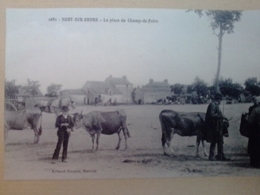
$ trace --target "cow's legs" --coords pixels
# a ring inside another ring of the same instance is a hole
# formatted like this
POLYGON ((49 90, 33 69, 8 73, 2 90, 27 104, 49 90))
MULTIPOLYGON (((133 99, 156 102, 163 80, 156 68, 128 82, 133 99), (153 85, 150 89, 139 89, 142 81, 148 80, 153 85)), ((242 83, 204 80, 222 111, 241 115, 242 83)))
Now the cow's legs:
POLYGON ((164 143, 163 147, 164 151, 164 155, 169 156, 171 156, 173 152, 172 149, 171 145, 171 141, 173 137, 173 133, 171 129, 166 129, 169 131, 165 134, 164 135, 164 139, 163 137, 164 143), (166 148, 165 146, 166 143, 166 148))
POLYGON ((172 150, 171 145, 171 141, 173 136, 173 132, 171 128, 166 128, 164 123, 161 122, 162 133, 162 137, 161 140, 163 148, 164 154, 164 155, 169 156, 173 153, 172 150), (165 145, 166 143, 166 147, 165 145))
POLYGON ((164 147, 165 149, 165 145, 166 141, 164 133, 162 133, 162 137, 161 140, 163 149, 164 147))
POLYGON ((131 137, 130 136, 128 129, 124 128, 123 127, 123 132, 125 140, 125 151, 128 147, 127 142, 127 136, 131 137))
POLYGON ((205 147, 205 143, 204 140, 201 141, 202 143, 204 154, 204 156, 208 156, 208 154, 205 147))
POLYGON ((96 141, 96 151, 98 151, 99 144, 99 140, 101 133, 102 132, 98 132, 97 134, 96 141))
POLYGON ((196 156, 199 157, 200 157, 199 153, 199 149, 200 141, 202 144, 204 156, 208 156, 208 154, 205 147, 205 143, 204 140, 200 140, 202 139, 198 136, 197 135, 196 148, 197 146, 196 151, 196 156))
POLYGON ((39 133, 37 128, 32 129, 34 130, 35 137, 34 138, 34 142, 35 144, 39 142, 39 133))
POLYGON ((116 149, 117 150, 119 150, 121 141, 122 140, 121 131, 121 129, 118 133, 118 143, 116 149))
POLYGON ((92 141, 92 150, 94 153, 94 146, 95 138, 95 134, 93 134, 91 135, 92 141))
MULTIPOLYGON (((196 143, 196 156, 199 157, 200 157, 199 152, 199 147, 201 140, 199 136, 197 136, 196 143)), ((202 144, 204 145, 204 143, 202 144)), ((204 148, 204 146, 202 147, 204 148)))
POLYGON ((164 147, 164 155, 170 156, 171 154, 172 156, 173 150, 172 152, 171 141, 173 136, 172 134, 170 139, 166 139, 166 146, 168 147, 164 147))

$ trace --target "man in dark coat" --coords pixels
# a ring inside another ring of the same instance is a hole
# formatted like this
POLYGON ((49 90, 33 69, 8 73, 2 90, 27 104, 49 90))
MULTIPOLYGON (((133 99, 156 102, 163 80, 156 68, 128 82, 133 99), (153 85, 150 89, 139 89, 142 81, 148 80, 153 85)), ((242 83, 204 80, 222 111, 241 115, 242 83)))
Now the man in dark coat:
MULTIPOLYGON (((256 96, 253 96, 252 99, 253 105, 249 107, 248 114, 248 119, 253 109, 259 105, 257 105, 256 96)), ((248 139, 248 154, 250 154, 251 146, 251 139, 248 139)), ((249 135, 250 133, 250 128, 249 130, 249 135)), ((250 135, 249 136, 250 138, 250 135)))
POLYGON ((259 96, 255 98, 256 104, 257 106, 253 108, 249 117, 250 131, 249 137, 250 143, 250 163, 252 167, 260 168, 260 96, 259 96))
POLYGON ((206 116, 205 120, 207 128, 206 135, 206 140, 211 143, 210 146, 209 159, 210 161, 219 160, 223 161, 226 160, 230 160, 224 156, 223 147, 224 142, 223 137, 223 124, 224 126, 223 120, 226 119, 222 113, 220 109, 219 105, 222 99, 222 95, 219 93, 217 93, 212 101, 209 105, 207 109, 206 116), (215 153, 216 143, 218 148, 218 152, 216 156, 215 157, 215 153))
POLYGON ((59 153, 62 145, 63 145, 62 158, 62 162, 68 162, 66 161, 67 157, 67 151, 70 133, 71 130, 74 124, 73 123, 72 117, 69 115, 68 114, 69 109, 67 106, 63 106, 62 109, 62 114, 58 116, 56 120, 55 127, 58 128, 57 134, 58 136, 58 141, 52 158, 52 162, 53 164, 57 161, 59 157, 59 153))

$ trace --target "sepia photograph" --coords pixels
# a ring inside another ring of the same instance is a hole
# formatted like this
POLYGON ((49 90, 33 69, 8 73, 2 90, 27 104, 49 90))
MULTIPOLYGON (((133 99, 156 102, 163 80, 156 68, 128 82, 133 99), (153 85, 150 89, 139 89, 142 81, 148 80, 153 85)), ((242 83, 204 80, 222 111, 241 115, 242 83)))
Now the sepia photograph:
POLYGON ((117 8, 49 8, 39 9, 7 8, 6 17, 4 104, 4 180, 63 180, 86 179, 118 179, 230 177, 260 177, 260 172, 260 41, 260 22, 260 10, 224 10, 117 8))

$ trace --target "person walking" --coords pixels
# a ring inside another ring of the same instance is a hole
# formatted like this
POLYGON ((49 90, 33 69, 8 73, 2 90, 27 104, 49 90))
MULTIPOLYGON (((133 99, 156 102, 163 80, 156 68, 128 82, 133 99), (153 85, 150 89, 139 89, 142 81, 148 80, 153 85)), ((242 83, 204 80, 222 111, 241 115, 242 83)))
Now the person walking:
POLYGON ((57 134, 58 138, 58 141, 52 157, 52 164, 55 164, 59 157, 60 150, 62 145, 63 145, 62 158, 62 162, 68 162, 66 161, 67 157, 67 151, 70 133, 72 128, 73 128, 73 121, 71 116, 67 114, 69 110, 68 106, 63 106, 62 109, 62 114, 59 115, 56 120, 55 127, 58 128, 57 134))
POLYGON ((207 109, 206 116, 205 120, 207 129, 206 134, 206 141, 210 143, 209 160, 211 161, 218 160, 222 161, 229 160, 231 159, 226 158, 223 151, 223 146, 224 142, 223 135, 223 130, 224 124, 223 119, 227 120, 222 113, 219 106, 222 99, 222 95, 218 92, 214 97, 212 101, 209 105, 207 109), (217 144, 217 154, 215 157, 215 150, 217 144))
POLYGON ((252 109, 251 113, 249 116, 250 134, 249 133, 250 149, 250 154, 249 152, 250 158, 250 164, 251 166, 256 168, 260 168, 260 96, 259 96, 255 98, 255 100, 256 106, 252 109))

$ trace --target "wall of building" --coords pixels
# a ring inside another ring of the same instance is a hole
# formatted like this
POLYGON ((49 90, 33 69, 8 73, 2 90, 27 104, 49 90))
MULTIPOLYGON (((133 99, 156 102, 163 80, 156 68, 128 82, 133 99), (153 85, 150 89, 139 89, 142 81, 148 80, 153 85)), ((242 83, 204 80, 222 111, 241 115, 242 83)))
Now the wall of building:
POLYGON ((170 93, 166 92, 158 92, 160 93, 156 92, 145 92, 144 95, 144 103, 150 103, 157 102, 157 100, 162 99, 166 99, 166 97, 171 95, 170 93))
POLYGON ((116 87, 122 94, 122 99, 123 97, 122 102, 123 103, 131 103, 133 102, 132 99, 133 85, 127 85, 129 86, 123 85, 116 85, 116 87))

